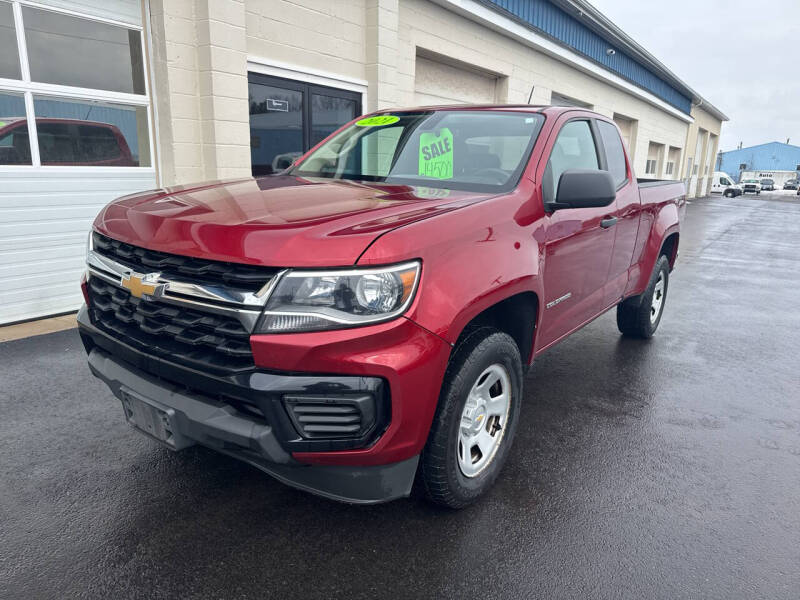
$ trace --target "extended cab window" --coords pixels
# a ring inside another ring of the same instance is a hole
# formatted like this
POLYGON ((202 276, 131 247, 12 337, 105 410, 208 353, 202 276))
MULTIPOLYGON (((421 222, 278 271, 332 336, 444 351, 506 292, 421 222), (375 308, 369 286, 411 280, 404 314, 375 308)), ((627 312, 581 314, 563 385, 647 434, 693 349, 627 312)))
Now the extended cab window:
POLYGON ((56 164, 73 164, 76 162, 73 130, 71 125, 64 123, 41 123, 37 124, 41 161, 43 165, 56 164))
POLYGON ((564 171, 572 169, 599 169, 599 163, 594 139, 588 121, 579 120, 569 122, 562 127, 554 145, 544 174, 543 189, 544 201, 548 203, 555 200, 559 180, 564 171))
POLYGON ((615 183, 618 188, 628 179, 626 159, 621 139, 615 126, 605 121, 596 121, 605 150, 608 170, 614 178, 615 183))
POLYGON ((296 176, 372 181, 471 191, 494 192, 507 191, 516 185, 527 162, 543 121, 543 115, 528 112, 448 110, 442 111, 400 112, 363 118, 326 141, 289 173, 296 176))
POLYGON ((77 130, 78 156, 80 162, 90 164, 95 162, 115 159, 121 157, 121 150, 119 142, 113 131, 106 127, 79 125, 77 130))

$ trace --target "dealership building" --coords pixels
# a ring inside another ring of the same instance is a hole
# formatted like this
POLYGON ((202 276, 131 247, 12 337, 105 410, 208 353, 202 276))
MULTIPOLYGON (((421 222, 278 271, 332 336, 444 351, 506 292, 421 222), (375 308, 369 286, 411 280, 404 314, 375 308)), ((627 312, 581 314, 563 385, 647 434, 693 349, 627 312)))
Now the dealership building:
POLYGON ((102 206, 116 197, 154 187, 273 173, 345 122, 363 113, 386 107, 460 103, 563 104, 587 107, 614 119, 622 131, 639 177, 685 179, 690 196, 707 194, 715 164, 721 125, 728 118, 584 0, 35 0, 0 0, 0 282, 0 324, 76 310, 82 300, 78 286, 90 224, 102 206))

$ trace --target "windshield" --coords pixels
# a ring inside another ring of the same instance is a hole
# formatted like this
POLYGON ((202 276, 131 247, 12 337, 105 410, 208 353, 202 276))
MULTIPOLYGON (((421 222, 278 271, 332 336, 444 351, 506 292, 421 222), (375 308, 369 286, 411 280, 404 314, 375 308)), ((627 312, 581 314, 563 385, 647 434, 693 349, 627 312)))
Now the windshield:
POLYGON ((544 119, 542 114, 498 111, 456 111, 398 112, 363 118, 332 137, 289 172, 294 176, 360 180, 472 191, 506 191, 517 184, 544 119))

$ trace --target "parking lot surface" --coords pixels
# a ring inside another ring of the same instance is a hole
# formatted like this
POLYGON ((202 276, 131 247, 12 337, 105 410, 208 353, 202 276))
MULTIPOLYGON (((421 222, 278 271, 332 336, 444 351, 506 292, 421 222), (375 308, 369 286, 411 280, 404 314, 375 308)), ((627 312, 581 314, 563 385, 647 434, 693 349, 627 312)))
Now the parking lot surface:
POLYGON ((290 489, 248 466, 196 446, 176 455, 130 430, 109 391, 90 376, 75 329, 0 345, 0 598, 339 598, 797 598, 800 590, 800 328, 800 197, 763 192, 759 197, 704 198, 691 201, 660 329, 650 342, 621 339, 610 312, 541 357, 528 375, 521 422, 510 458, 494 489, 484 500, 460 513, 438 509, 417 498, 371 507, 345 506, 290 489))

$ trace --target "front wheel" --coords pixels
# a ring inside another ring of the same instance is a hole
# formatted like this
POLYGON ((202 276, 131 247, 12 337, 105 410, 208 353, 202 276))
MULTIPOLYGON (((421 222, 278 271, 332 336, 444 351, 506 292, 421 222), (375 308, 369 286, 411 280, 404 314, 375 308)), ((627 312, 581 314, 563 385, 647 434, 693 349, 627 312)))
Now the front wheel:
POLYGON ((623 335, 646 339, 652 337, 658 327, 662 316, 668 288, 669 270, 669 263, 667 257, 663 255, 659 257, 647 288, 642 295, 627 299, 617 306, 617 322, 618 328, 623 335))
POLYGON ((420 461, 420 477, 426 497, 433 502, 451 508, 461 508, 475 501, 493 485, 507 457, 514 435, 519 415, 523 381, 521 357, 517 345, 509 335, 492 328, 484 327, 470 332, 455 350, 446 373, 434 421, 420 461))
POLYGON ((732 191, 728 190, 727 189, 724 193, 724 196, 729 198, 733 196, 734 194, 732 191))

